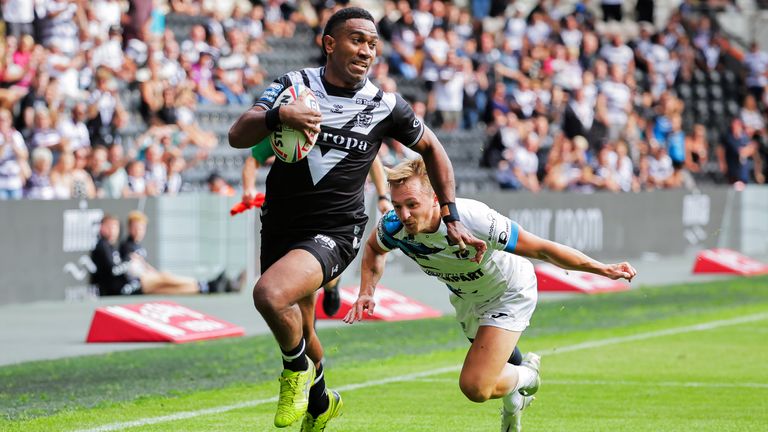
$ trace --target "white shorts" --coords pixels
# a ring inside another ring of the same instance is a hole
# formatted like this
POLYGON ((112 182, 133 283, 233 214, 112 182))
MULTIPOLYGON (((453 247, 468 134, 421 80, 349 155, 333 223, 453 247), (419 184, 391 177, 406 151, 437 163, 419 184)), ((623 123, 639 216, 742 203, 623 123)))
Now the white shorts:
POLYGON ((499 295, 489 300, 469 300, 450 294, 450 300, 456 312, 456 319, 461 326, 467 338, 474 339, 480 326, 491 326, 517 332, 523 332, 529 324, 537 303, 537 282, 532 264, 528 262, 530 268, 520 274, 517 282, 499 295))

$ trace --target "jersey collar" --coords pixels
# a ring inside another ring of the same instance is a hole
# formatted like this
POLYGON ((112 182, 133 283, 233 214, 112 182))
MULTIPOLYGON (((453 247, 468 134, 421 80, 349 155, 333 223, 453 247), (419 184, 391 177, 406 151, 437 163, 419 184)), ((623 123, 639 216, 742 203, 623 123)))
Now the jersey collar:
POLYGON ((328 95, 333 96, 346 97, 348 98, 353 97, 366 85, 368 81, 367 77, 357 85, 353 88, 345 88, 336 86, 332 84, 325 79, 325 67, 322 67, 320 73, 321 81, 328 95))

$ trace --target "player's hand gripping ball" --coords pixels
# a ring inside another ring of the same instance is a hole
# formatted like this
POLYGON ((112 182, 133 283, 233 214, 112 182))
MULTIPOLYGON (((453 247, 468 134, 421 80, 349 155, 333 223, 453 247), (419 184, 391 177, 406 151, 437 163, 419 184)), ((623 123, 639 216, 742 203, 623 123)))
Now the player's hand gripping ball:
MULTIPOLYGON (((317 133, 310 133, 311 140, 308 140, 307 135, 304 130, 296 130, 285 124, 281 124, 270 136, 270 140, 271 146, 277 158, 285 162, 292 163, 298 162, 306 157, 314 146, 317 139, 317 133)), ((319 111, 319 104, 312 90, 300 83, 296 83, 282 91, 276 100, 279 105, 286 105, 291 103, 300 98, 310 108, 319 111)))

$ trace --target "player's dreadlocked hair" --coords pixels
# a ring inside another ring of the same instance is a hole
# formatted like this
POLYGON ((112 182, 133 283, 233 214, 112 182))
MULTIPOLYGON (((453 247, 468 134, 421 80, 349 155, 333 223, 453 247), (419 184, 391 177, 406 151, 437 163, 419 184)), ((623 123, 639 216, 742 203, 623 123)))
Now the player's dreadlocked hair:
POLYGON ((348 8, 341 9, 331 16, 325 26, 323 33, 323 37, 321 40, 323 53, 327 56, 327 52, 325 48, 325 44, 323 40, 326 35, 332 35, 338 27, 348 20, 353 19, 365 19, 371 21, 375 26, 375 21, 371 14, 367 10, 356 7, 350 7, 348 8))
POLYGON ((431 191, 433 190, 429 179, 424 161, 421 157, 418 157, 413 159, 404 161, 392 168, 386 170, 387 174, 387 180, 390 186, 403 184, 408 180, 412 178, 417 178, 421 183, 424 190, 431 191))

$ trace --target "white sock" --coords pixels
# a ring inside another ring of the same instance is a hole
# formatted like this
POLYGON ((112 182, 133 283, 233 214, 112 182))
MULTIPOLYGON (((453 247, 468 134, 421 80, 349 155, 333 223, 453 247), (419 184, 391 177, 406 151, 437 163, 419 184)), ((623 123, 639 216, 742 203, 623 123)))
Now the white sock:
POLYGON ((534 384, 537 375, 535 371, 526 367, 512 365, 517 370, 518 374, 518 381, 513 391, 516 392, 522 388, 526 388, 534 384))
POLYGON ((502 398, 503 405, 506 412, 513 413, 521 409, 523 405, 524 397, 516 390, 514 390, 502 398))

